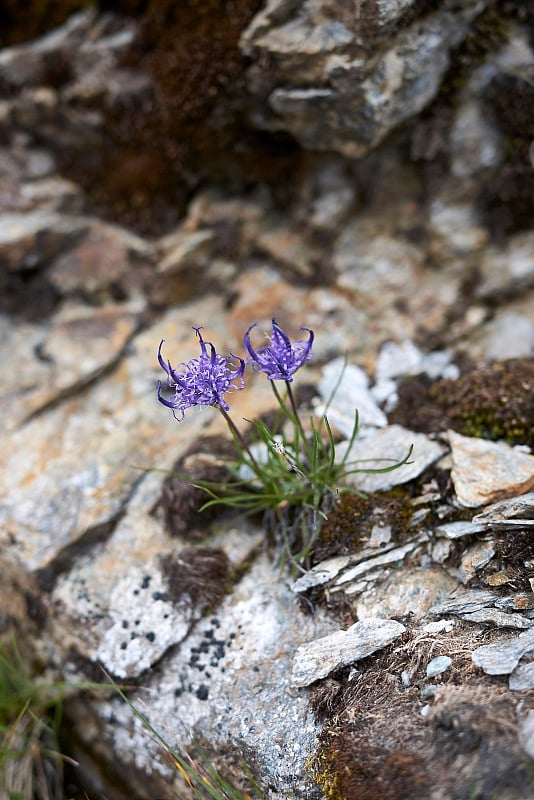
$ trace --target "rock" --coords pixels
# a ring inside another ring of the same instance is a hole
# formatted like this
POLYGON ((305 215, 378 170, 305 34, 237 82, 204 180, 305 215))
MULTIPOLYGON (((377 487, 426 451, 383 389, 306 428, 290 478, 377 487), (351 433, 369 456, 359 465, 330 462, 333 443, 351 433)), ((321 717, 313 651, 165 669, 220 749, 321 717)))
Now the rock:
MULTIPOLYGON (((210 746, 226 752, 247 753, 246 760, 258 776, 261 789, 276 786, 275 797, 285 800, 307 800, 315 797, 316 788, 305 765, 314 752, 319 727, 309 712, 307 693, 295 693, 290 687, 291 662, 296 648, 302 643, 323 636, 333 624, 320 609, 313 616, 298 613, 293 597, 266 556, 262 556, 253 563, 247 573, 213 614, 204 616, 181 644, 167 653, 163 670, 159 667, 144 676, 141 689, 128 694, 131 702, 142 710, 151 724, 161 730, 161 719, 166 718, 164 736, 169 741, 187 744, 195 737, 209 738, 210 746), (151 702, 145 702, 148 690, 151 702)), ((98 714, 97 725, 82 732, 82 749, 94 752, 95 738, 106 736, 113 744, 104 755, 110 767, 117 762, 162 774, 170 785, 174 776, 159 745, 145 734, 140 725, 133 725, 129 708, 118 698, 105 701, 92 698, 91 703, 92 714, 98 714)))
POLYGON ((47 68, 47 57, 68 51, 72 53, 80 49, 97 17, 95 9, 89 9, 83 12, 74 15, 61 27, 51 32, 36 42, 31 43, 5 49, 0 52, 0 75, 5 82, 13 87, 17 87, 42 84, 47 68))
POLYGON ((517 666, 522 656, 534 649, 534 627, 531 627, 518 636, 480 647, 474 650, 472 654, 473 663, 490 675, 503 675, 510 674, 517 666))
POLYGON ((359 618, 364 619, 378 615, 383 616, 409 616, 414 620, 422 619, 435 605, 441 603, 451 592, 457 584, 444 569, 434 566, 425 568, 415 567, 408 564, 395 567, 385 578, 382 574, 377 581, 365 588, 361 594, 353 599, 349 596, 353 608, 359 618))
POLYGON ((326 583, 336 577, 351 561, 351 556, 337 556, 323 561, 316 565, 293 583, 291 587, 295 593, 304 592, 313 587, 326 583))
POLYGON ((435 527, 434 532, 436 535, 445 537, 452 540, 466 536, 472 535, 486 531, 488 526, 485 522, 456 521, 454 522, 440 524, 435 527))
MULTIPOLYGON (((361 466, 362 472, 357 472, 347 477, 347 483, 364 492, 386 491, 394 486, 405 483, 419 476, 426 468, 439 459, 444 452, 443 447, 423 434, 412 432, 398 425, 392 425, 371 433, 360 439, 356 438, 348 457, 348 462, 354 469, 361 466), (389 465, 395 461, 400 461, 406 458, 413 445, 413 450, 408 463, 389 472, 372 474, 365 473, 365 469, 380 469, 389 465)), ((336 459, 344 458, 347 443, 341 443, 336 450, 336 459)))
POLYGON ((426 670, 426 674, 428 678, 432 678, 446 671, 453 663, 451 658, 447 656, 438 656, 430 661, 427 665, 426 670))
POLYGON ((453 377, 457 372, 457 368, 451 364, 451 354, 447 351, 437 351, 425 355, 410 339, 401 343, 393 342, 386 342, 381 349, 376 363, 375 378, 377 385, 392 379, 411 375, 426 374, 434 380, 440 377, 453 377))
POLYGON ((531 759, 534 759, 534 710, 530 709, 526 713, 523 718, 520 719, 519 726, 519 742, 524 750, 531 759))
POLYGON ((493 558, 495 554, 495 544, 493 540, 487 541, 480 541, 467 548, 462 557, 459 573, 461 581, 467 583, 475 576, 477 572, 489 563, 493 558))
POLYGON ((465 591, 457 591, 448 599, 431 609, 431 613, 439 615, 446 614, 456 614, 469 613, 485 609, 487 607, 492 605, 497 598, 493 592, 476 589, 465 591))
POLYGON ((18 348, 7 352, 5 361, 11 377, 6 387, 7 391, 0 401, 7 408, 4 419, 7 430, 15 427, 66 397, 81 391, 119 361, 133 335, 138 328, 141 309, 132 304, 110 305, 98 309, 73 303, 64 305, 49 324, 32 330, 30 339, 26 344, 24 355, 26 362, 22 371, 19 366, 21 353, 18 348), (12 404, 13 397, 18 397, 18 403, 12 404))
POLYGON ((437 93, 442 78, 449 64, 450 52, 465 36, 473 19, 484 9, 485 3, 479 2, 460 8, 451 2, 443 2, 438 10, 413 19, 407 26, 398 23, 411 3, 381 3, 372 9, 362 4, 355 13, 334 17, 327 2, 308 2, 282 6, 285 11, 281 15, 261 13, 259 20, 252 23, 241 39, 241 48, 257 61, 249 69, 249 89, 263 97, 267 96, 273 115, 259 107, 255 120, 258 125, 281 128, 289 132, 306 148, 337 151, 349 157, 360 158, 384 139, 393 128, 421 111, 437 93), (397 27, 394 38, 384 37, 385 31, 397 27), (262 70, 260 65, 267 58, 271 64, 269 71, 262 70))
POLYGON ((503 247, 490 246, 482 256, 480 266, 482 280, 477 289, 477 296, 481 298, 489 298, 498 296, 505 292, 516 293, 529 289, 534 284, 534 233, 528 232, 515 234, 503 247))
POLYGON ((430 210, 429 228, 431 237, 431 247, 435 250, 440 250, 442 255, 454 256, 465 255, 482 250, 488 241, 488 234, 486 230, 481 224, 475 211, 470 203, 455 203, 445 196, 434 200, 430 210))
MULTIPOLYGON (((406 555, 415 549, 422 539, 407 543, 401 547, 394 548, 376 557, 368 558, 345 571, 341 575, 335 582, 336 587, 352 582, 356 578, 373 569, 397 562, 403 560, 406 555)), ((350 586, 343 589, 350 594, 350 586)))
POLYGON ((341 630, 298 647, 294 657, 291 675, 291 682, 294 687, 301 688, 325 677, 333 671, 363 658, 391 643, 406 630, 403 625, 393 620, 377 619, 367 619, 356 623, 345 631, 341 630))
POLYGON ((453 464, 451 475, 458 501, 464 507, 477 507, 528 491, 534 487, 534 456, 519 452, 504 443, 496 443, 461 435, 453 431, 447 433, 450 445, 453 464))
POLYGON ((321 415, 326 413, 330 423, 336 427, 344 436, 350 438, 355 424, 355 413, 358 412, 358 423, 360 427, 384 427, 387 423, 387 418, 378 406, 368 388, 369 379, 364 371, 356 366, 347 364, 343 358, 338 358, 323 367, 321 380, 318 387, 321 396, 325 403, 317 406, 316 413, 321 415))
POLYGON ((502 144, 497 130, 485 118, 480 103, 470 95, 458 110, 451 133, 450 146, 452 158, 451 172, 456 178, 463 179, 468 178, 499 163, 502 155, 502 144))
POLYGON ((510 312, 499 315, 491 327, 486 346, 486 360, 491 361, 513 358, 528 358, 534 354, 534 323, 523 314, 510 312))
POLYGON ((132 289, 136 284, 132 274, 140 262, 149 258, 152 250, 151 246, 141 238, 117 226, 91 220, 85 235, 71 248, 64 248, 63 252, 53 263, 48 272, 49 279, 60 294, 67 295, 77 292, 92 295, 111 291, 120 286, 128 297, 133 294, 132 289))
POLYGON ((189 324, 201 324, 205 319, 221 331, 226 329, 217 298, 209 297, 182 309, 174 309, 137 337, 128 354, 105 381, 97 382, 78 395, 65 398, 5 437, 5 446, 0 455, 0 518, 2 522, 1 543, 7 552, 16 552, 32 570, 52 569, 62 554, 75 551, 81 541, 102 535, 123 511, 133 488, 140 478, 139 468, 171 468, 182 447, 187 447, 209 419, 224 430, 223 421, 214 416, 210 408, 189 415, 186 428, 182 427, 156 402, 155 389, 160 370, 156 361, 157 345, 162 337, 170 341, 173 351, 186 360, 197 355, 198 348, 189 324))
POLYGON ((485 523, 490 524, 511 519, 530 519, 534 517, 534 492, 529 492, 516 497, 495 503, 485 507, 482 511, 476 514, 471 520, 475 523, 485 523))
POLYGON ((42 266, 67 246, 73 243, 88 228, 88 220, 39 210, 28 214, 9 213, 0 215, 0 262, 11 272, 31 270, 42 266))
POLYGON ((495 625, 499 627, 506 627, 524 630, 534 626, 534 620, 531 620, 526 617, 519 614, 507 613, 491 608, 486 608, 480 610, 461 613, 457 614, 465 621, 477 623, 487 623, 495 625))

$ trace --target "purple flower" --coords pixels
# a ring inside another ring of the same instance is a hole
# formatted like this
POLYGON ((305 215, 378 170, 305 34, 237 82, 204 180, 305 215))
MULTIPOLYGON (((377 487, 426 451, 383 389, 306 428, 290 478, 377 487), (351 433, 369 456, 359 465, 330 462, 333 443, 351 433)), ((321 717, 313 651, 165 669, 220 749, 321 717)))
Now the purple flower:
POLYGON ((167 387, 171 392, 166 398, 162 394, 162 384, 158 381, 158 399, 161 403, 179 413, 179 420, 183 419, 185 410, 193 405, 218 405, 227 412, 229 408, 223 396, 231 387, 240 390, 244 388, 243 374, 245 367, 245 361, 230 352, 229 358, 217 354, 214 345, 210 342, 204 341, 200 332, 201 328, 194 328, 200 342, 201 356, 179 365, 184 369, 179 371, 171 366, 170 362, 163 359, 161 352, 164 339, 160 343, 158 351, 158 362, 167 374, 167 387), (239 367, 232 363, 231 358, 239 360, 239 367))
POLYGON ((261 347, 255 352, 250 342, 250 332, 256 323, 249 327, 244 337, 244 345, 249 355, 253 368, 257 371, 265 372, 270 380, 284 380, 289 382, 293 380, 293 375, 312 355, 312 345, 314 338, 314 334, 312 330, 301 326, 300 330, 309 332, 308 341, 292 342, 273 317, 270 344, 261 347))

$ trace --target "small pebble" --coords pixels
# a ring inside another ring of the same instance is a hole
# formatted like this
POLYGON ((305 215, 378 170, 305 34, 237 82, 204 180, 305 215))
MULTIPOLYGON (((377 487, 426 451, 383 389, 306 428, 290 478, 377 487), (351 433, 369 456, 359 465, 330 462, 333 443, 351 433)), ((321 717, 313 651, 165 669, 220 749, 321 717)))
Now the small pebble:
POLYGON ((452 663, 452 659, 447 656, 440 656, 431 660, 427 666, 426 670, 426 674, 428 678, 434 677, 446 671, 450 667, 452 663))

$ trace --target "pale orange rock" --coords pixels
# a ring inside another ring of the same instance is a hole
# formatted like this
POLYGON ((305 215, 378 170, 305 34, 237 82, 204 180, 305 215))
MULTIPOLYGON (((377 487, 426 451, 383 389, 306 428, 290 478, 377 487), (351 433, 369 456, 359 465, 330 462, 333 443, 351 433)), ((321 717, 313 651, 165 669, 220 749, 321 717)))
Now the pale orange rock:
POLYGON ((448 439, 451 446, 452 466, 451 476, 453 481, 458 501, 463 507, 477 507, 525 493, 534 487, 534 456, 519 451, 501 442, 496 443, 482 439, 464 436, 452 431, 448 431, 448 439))

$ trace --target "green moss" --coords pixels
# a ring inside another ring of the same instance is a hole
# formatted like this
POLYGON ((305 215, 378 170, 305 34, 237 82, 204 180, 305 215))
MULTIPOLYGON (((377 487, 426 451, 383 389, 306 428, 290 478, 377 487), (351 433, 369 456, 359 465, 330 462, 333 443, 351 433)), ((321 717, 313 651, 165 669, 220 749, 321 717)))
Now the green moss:
POLYGON ((439 381, 430 388, 429 399, 434 400, 445 413, 450 426, 462 434, 493 440, 504 439, 511 444, 526 444, 534 447, 534 361, 527 359, 513 359, 508 361, 496 362, 487 367, 469 372, 455 381, 451 380, 439 381))
POLYGON ((441 380, 431 384, 419 377, 409 379, 399 387, 399 405, 389 418, 390 423, 398 423, 420 432, 439 432, 450 428, 462 434, 493 440, 504 439, 511 445, 522 444, 534 447, 534 361, 530 359, 510 359, 467 372, 456 380, 441 380))
POLYGON ((373 527, 378 524, 391 527, 393 536, 398 539, 403 537, 407 530, 412 517, 411 494, 404 488, 398 487, 388 492, 366 496, 349 494, 341 496, 336 506, 329 514, 323 526, 314 549, 313 558, 315 564, 329 557, 356 552, 364 546, 371 535, 373 527))

